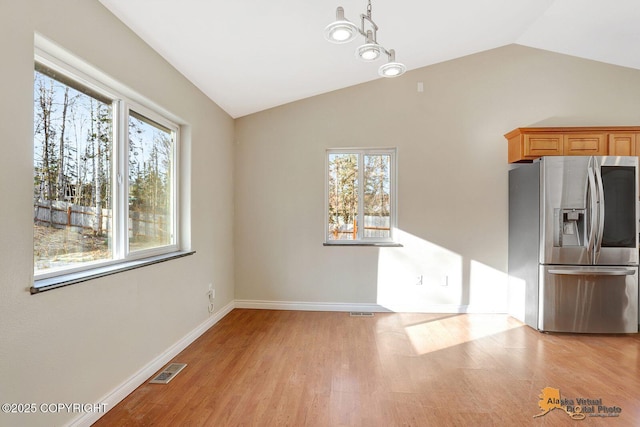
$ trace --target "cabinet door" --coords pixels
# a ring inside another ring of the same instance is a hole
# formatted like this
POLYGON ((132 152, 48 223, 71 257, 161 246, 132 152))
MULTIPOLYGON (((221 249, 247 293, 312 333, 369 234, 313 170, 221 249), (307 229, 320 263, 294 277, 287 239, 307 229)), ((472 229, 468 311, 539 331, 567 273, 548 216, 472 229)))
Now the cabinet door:
POLYGON ((605 134, 595 133, 591 134, 564 134, 564 155, 606 155, 607 150, 605 134))
POLYGON ((636 134, 609 134, 608 143, 608 155, 617 156, 636 156, 636 134))
POLYGON ((557 156, 563 154, 563 135, 550 133, 551 134, 524 134, 524 154, 526 158, 537 158, 543 156, 557 156))

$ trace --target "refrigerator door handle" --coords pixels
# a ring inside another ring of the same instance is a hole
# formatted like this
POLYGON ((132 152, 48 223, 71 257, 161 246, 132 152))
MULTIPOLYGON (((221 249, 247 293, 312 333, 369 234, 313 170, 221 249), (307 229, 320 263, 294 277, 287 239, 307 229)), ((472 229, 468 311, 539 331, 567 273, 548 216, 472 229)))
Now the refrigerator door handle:
POLYGON ((589 160, 588 171, 588 182, 589 206, 590 206, 588 214, 589 222, 589 234, 587 248, 587 253, 592 263, 593 261, 593 252, 595 241, 597 218, 597 200, 595 176, 594 170, 592 166, 593 157, 589 160))
POLYGON ((603 182, 601 172, 600 166, 596 158, 594 156, 594 162, 595 176, 597 184, 598 223, 597 231, 594 247, 594 263, 598 262, 600 252, 602 243, 605 215, 605 206, 603 182))
POLYGON ((634 275, 636 270, 630 269, 613 269, 609 270, 593 269, 554 269, 549 271, 550 274, 563 275, 589 275, 612 276, 617 276, 634 275))

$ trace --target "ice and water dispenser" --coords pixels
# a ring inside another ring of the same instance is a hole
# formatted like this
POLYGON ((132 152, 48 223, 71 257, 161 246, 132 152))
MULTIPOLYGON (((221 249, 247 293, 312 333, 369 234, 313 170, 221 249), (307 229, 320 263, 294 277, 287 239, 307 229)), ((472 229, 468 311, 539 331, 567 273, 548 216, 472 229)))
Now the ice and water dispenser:
POLYGON ((554 246, 559 247, 586 246, 586 209, 578 209, 572 208, 566 209, 562 209, 555 209, 555 229, 554 235, 555 239, 554 246))

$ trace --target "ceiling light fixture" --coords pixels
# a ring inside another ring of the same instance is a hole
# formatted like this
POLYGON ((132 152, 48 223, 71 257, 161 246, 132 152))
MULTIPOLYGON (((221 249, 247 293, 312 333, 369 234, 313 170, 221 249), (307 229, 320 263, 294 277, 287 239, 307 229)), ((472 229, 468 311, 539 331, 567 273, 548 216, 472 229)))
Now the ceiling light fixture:
POLYGON ((372 13, 371 0, 368 0, 367 13, 360 15, 361 19, 361 26, 359 27, 346 19, 344 15, 344 9, 339 6, 336 11, 336 21, 328 25, 324 30, 325 38, 332 43, 343 44, 351 41, 359 34, 365 38, 365 43, 361 45, 357 48, 355 53, 358 58, 368 62, 378 59, 382 53, 386 54, 388 58, 388 62, 380 67, 378 71, 379 75, 383 77, 396 77, 401 75, 406 71, 406 67, 401 63, 395 61, 395 53, 394 49, 388 50, 381 45, 377 43, 377 33, 378 27, 372 19, 372 13), (365 20, 369 28, 365 32, 365 20))

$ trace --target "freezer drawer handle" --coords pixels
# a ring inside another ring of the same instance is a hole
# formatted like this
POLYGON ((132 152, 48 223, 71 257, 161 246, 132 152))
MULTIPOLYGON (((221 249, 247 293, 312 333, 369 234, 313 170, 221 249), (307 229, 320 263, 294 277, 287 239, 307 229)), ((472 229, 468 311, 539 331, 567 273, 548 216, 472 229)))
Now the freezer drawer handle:
POLYGON ((549 273, 553 274, 562 275, 592 275, 613 276, 635 275, 635 270, 626 269, 622 270, 583 270, 575 269, 577 270, 567 269, 560 269, 558 270, 549 270, 549 273))

